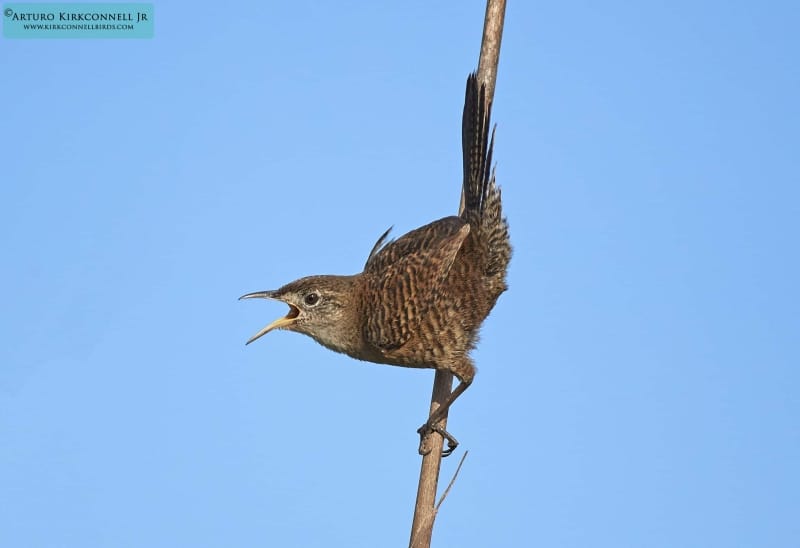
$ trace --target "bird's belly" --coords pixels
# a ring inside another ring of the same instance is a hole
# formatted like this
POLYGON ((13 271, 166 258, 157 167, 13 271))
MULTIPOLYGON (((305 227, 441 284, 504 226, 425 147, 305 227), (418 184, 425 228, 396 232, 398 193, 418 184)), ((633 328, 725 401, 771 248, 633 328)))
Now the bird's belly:
POLYGON ((377 363, 413 368, 435 368, 442 367, 451 362, 453 351, 463 355, 463 351, 450 341, 439 340, 435 341, 426 340, 413 335, 409 341, 397 348, 387 349, 372 347, 370 352, 364 354, 369 356, 360 358, 377 363))

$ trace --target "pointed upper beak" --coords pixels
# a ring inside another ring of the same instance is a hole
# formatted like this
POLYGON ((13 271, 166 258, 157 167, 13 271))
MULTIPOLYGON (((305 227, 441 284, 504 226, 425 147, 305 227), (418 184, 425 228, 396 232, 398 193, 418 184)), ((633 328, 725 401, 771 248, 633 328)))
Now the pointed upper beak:
MULTIPOLYGON (((290 303, 285 303, 289 305, 290 309, 286 316, 277 319, 262 329, 250 338, 245 344, 248 345, 274 329, 285 327, 294 323, 299 314, 299 309, 290 303)), ((238 299, 241 300, 255 298, 261 298, 279 300, 283 301, 278 295, 278 291, 261 291, 245 294, 238 299)))
POLYGON ((275 291, 260 291, 246 294, 239 297, 239 300, 249 299, 254 298, 275 299, 277 292, 275 291))

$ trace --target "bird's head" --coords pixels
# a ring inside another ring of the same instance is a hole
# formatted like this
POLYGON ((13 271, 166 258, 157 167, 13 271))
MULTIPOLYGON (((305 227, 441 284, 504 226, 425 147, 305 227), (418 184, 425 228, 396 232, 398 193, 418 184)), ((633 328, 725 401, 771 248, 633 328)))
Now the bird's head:
POLYGON ((281 301, 289 305, 289 312, 284 316, 277 319, 262 329, 249 339, 247 345, 273 330, 281 329, 299 332, 310 336, 323 345, 339 352, 347 352, 347 338, 351 337, 354 326, 349 320, 354 316, 354 291, 356 276, 310 276, 292 282, 276 290, 255 292, 244 295, 239 299, 263 298, 281 301))

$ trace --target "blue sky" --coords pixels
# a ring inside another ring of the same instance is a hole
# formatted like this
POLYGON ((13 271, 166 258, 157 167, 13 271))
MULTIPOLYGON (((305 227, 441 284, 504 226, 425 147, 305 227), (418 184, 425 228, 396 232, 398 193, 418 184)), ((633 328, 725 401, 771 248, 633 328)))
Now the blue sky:
MULTIPOLYGON (((243 292, 274 288, 308 273, 356 273, 379 235, 392 224, 397 235, 457 210, 460 184, 460 113, 465 75, 476 66, 484 3, 471 2, 187 4, 156 2, 154 40, 0 40, 2 122, 0 208, 3 303, 0 331, 0 545, 34 547, 403 546, 407 543, 419 465, 416 429, 425 418, 433 372, 366 364, 335 354, 294 333, 273 333, 245 348, 245 340, 286 310, 280 303, 236 301, 243 292)), ((497 170, 515 249, 507 291, 483 328, 476 382, 452 409, 450 428, 463 445, 443 467, 442 482, 449 480, 464 448, 471 452, 436 524, 435 546, 683 547, 794 547, 800 537, 800 353, 797 349, 800 210, 799 8, 791 2, 511 2, 508 8, 495 103, 497 170)))

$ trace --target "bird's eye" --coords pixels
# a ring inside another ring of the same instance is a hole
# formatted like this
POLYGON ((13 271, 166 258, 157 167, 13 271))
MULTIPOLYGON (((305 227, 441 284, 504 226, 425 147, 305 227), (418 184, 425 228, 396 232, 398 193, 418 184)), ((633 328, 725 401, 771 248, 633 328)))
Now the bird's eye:
POLYGON ((320 298, 318 293, 314 292, 308 294, 304 297, 304 301, 306 305, 310 306, 314 306, 315 305, 319 302, 320 298))

